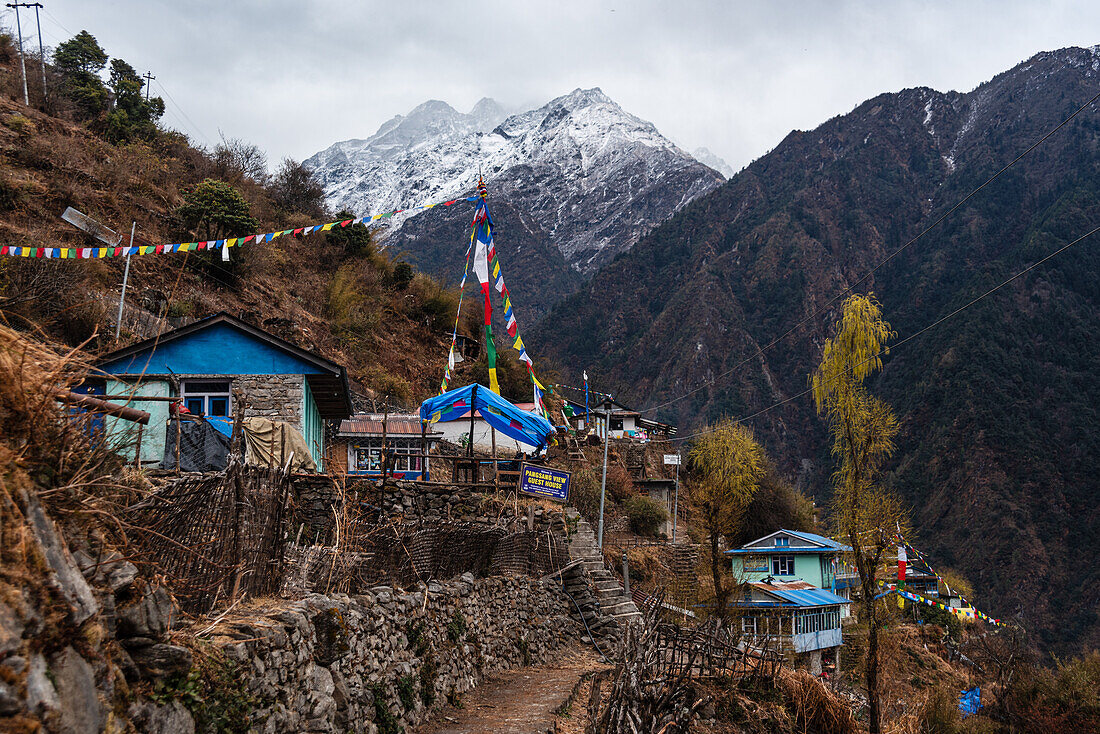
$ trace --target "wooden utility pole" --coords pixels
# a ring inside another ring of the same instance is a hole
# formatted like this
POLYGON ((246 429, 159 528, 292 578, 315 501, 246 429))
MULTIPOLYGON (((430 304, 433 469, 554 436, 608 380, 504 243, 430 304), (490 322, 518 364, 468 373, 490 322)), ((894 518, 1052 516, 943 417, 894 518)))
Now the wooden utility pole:
POLYGON ((143 78, 146 79, 146 101, 148 102, 150 98, 151 81, 157 78, 151 74, 151 71, 147 71, 143 78))
POLYGON ((495 428, 490 425, 491 436, 492 454, 494 477, 494 485, 496 490, 499 490, 499 466, 497 456, 496 433, 495 428))

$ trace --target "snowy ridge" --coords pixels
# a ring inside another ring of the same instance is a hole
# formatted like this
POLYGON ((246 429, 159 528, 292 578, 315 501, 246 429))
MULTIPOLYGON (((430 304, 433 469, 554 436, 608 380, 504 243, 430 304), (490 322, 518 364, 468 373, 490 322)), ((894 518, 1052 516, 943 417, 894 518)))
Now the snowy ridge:
POLYGON ((483 98, 468 114, 460 113, 441 100, 425 102, 404 116, 393 117, 368 139, 342 141, 304 161, 323 184, 330 205, 364 216, 471 193, 481 170, 493 195, 504 195, 536 219, 571 266, 587 274, 626 248, 689 201, 721 184, 723 178, 664 137, 652 124, 626 112, 597 88, 570 92, 537 109, 510 115, 495 101, 483 98))

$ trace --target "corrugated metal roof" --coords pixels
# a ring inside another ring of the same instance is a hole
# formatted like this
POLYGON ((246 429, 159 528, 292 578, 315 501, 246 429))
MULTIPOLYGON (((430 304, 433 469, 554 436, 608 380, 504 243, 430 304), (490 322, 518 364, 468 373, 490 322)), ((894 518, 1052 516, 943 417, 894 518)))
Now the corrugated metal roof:
POLYGON ((793 589, 769 588, 765 589, 766 593, 776 596, 792 604, 803 607, 808 606, 819 606, 841 604, 847 604, 851 601, 829 591, 815 587, 807 589, 793 589))
POLYGON ((740 555, 782 552, 787 553, 809 553, 831 551, 851 552, 851 547, 826 537, 806 532, 782 529, 751 542, 739 548, 726 551, 727 554, 736 554, 740 555), (766 546, 752 546, 757 543, 779 533, 785 533, 805 541, 811 545, 797 545, 784 546, 780 545, 766 546))
POLYGON ((812 533, 800 531, 783 530, 785 532, 813 543, 820 543, 837 550, 848 551, 852 551, 851 547, 843 544, 830 538, 812 533))
MULTIPOLYGON (((382 435, 383 414, 358 414, 341 422, 339 434, 362 435, 382 435)), ((405 415, 391 415, 386 418, 386 435, 421 435, 421 426, 419 416, 405 415)), ((430 430, 428 436, 435 435, 430 430)))

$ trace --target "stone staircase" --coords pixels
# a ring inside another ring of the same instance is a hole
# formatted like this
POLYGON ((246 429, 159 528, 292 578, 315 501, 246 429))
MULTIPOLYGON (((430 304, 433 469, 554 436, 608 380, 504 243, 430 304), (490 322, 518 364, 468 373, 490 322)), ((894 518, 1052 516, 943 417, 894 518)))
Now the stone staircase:
POLYGON ((587 571, 593 585, 596 597, 599 601, 601 617, 622 624, 642 617, 641 613, 633 601, 610 570, 606 568, 603 557, 597 546, 596 534, 588 522, 579 516, 578 512, 571 507, 565 511, 568 518, 577 520, 577 532, 570 537, 569 548, 571 561, 580 560, 587 571))

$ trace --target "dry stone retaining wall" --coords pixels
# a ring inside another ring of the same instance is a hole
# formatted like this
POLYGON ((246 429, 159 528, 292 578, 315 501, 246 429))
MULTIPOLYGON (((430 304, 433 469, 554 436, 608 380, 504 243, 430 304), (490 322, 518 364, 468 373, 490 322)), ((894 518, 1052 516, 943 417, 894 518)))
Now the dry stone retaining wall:
POLYGON ((520 665, 541 663, 581 633, 569 614, 569 602, 556 583, 517 575, 477 579, 468 574, 446 584, 421 584, 408 592, 380 586, 363 595, 313 595, 296 602, 287 602, 281 610, 231 626, 220 640, 224 653, 239 664, 249 695, 262 703, 253 715, 253 732, 395 732, 424 721, 431 707, 465 693, 494 671, 520 665))
MULTIPOLYGON (((337 479, 323 475, 293 477, 292 488, 297 506, 291 524, 291 533, 297 533, 300 527, 302 541, 306 543, 332 544, 333 508, 340 509, 345 502, 356 504, 361 512, 379 513, 386 518, 400 517, 406 522, 436 523, 446 521, 455 521, 497 524, 526 518, 526 505, 523 501, 514 507, 510 505, 495 513, 485 512, 486 495, 465 487, 400 480, 388 480, 383 491, 380 480, 347 478, 342 491, 337 479)), ((536 506, 534 510, 534 530, 541 532, 551 529, 556 533, 564 535, 566 529, 561 513, 536 506)))

